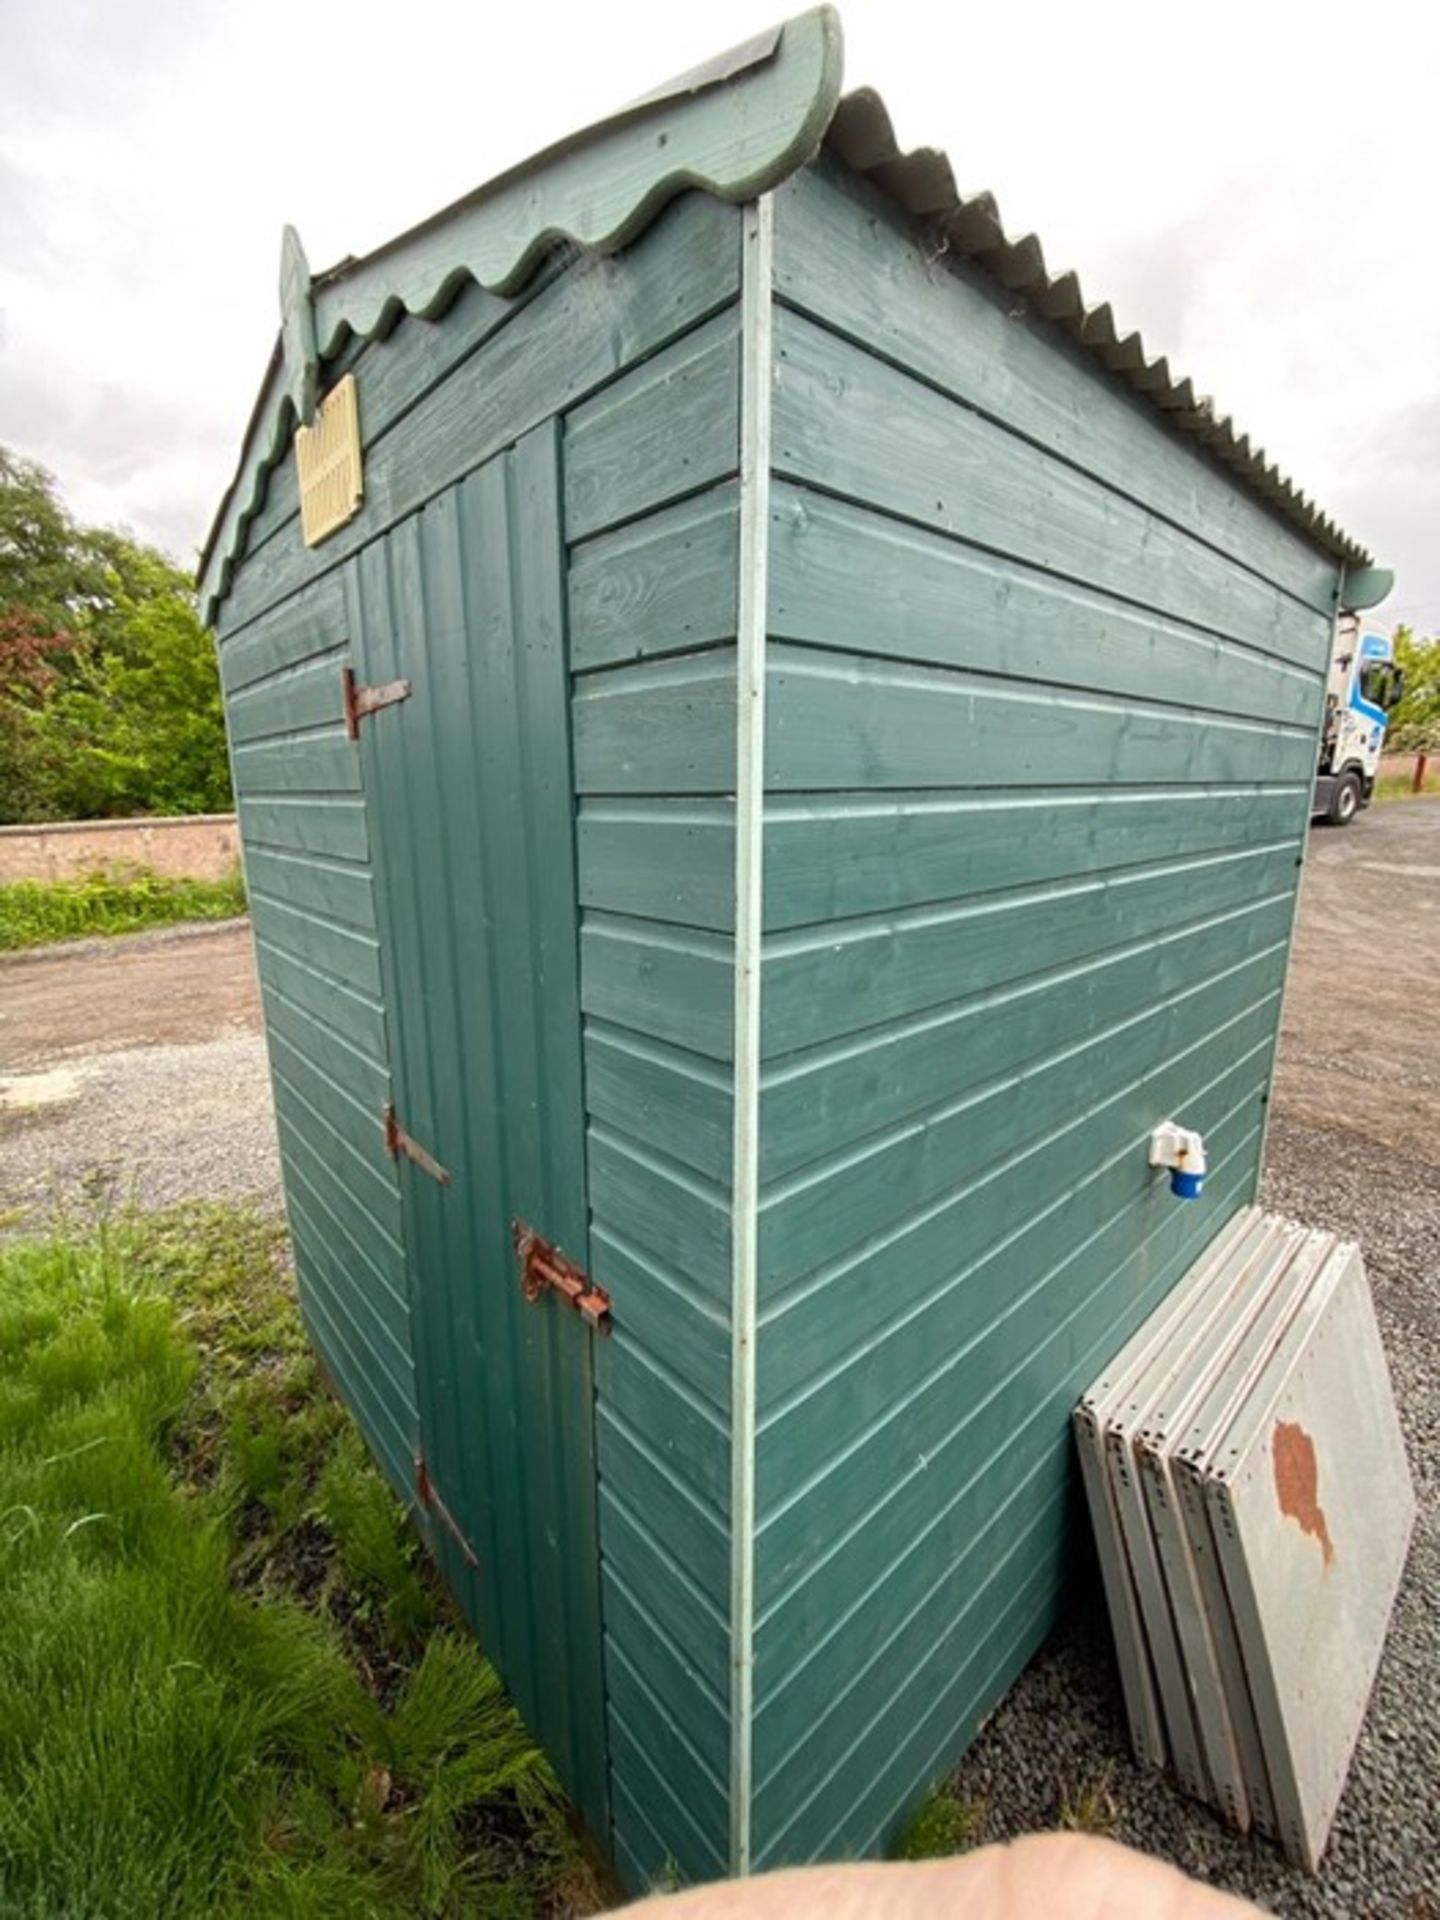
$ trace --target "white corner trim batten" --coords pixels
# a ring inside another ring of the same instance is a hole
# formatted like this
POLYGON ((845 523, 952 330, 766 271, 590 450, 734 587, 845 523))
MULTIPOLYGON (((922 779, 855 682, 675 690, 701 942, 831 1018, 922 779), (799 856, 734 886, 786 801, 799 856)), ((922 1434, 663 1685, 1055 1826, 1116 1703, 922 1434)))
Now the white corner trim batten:
POLYGON ((762 899, 764 810, 765 662, 767 614, 773 339, 773 201, 768 192, 745 208, 743 234, 740 430, 735 847, 734 1123, 732 1176, 731 1579, 731 1686, 730 1869, 735 1876, 749 1873, 751 1862, 754 1580, 755 1416, 762 899))

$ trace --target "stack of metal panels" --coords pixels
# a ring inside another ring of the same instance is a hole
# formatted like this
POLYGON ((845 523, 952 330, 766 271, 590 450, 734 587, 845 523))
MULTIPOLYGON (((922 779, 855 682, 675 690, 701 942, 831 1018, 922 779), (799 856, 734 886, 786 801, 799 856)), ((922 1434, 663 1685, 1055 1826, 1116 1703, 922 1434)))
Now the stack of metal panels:
POLYGON ((1292 1859, 1314 1870, 1324 1847, 1369 1697, 1413 1522, 1414 1500, 1389 1378, 1360 1252, 1355 1246, 1250 1207, 1236 1216, 1093 1384, 1074 1414, 1080 1457, 1110 1607, 1134 1749, 1149 1764, 1170 1764, 1187 1791, 1216 1805, 1236 1827, 1276 1837, 1292 1859))

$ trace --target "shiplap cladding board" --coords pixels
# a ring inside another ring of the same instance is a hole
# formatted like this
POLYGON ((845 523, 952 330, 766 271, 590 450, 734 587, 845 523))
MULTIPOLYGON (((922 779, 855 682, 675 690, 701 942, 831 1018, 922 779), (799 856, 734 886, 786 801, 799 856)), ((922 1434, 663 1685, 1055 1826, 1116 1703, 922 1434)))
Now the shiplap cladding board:
POLYGON ((246 536, 244 555, 225 602, 225 624, 237 627, 318 577, 544 420, 563 412, 705 321, 733 299, 739 269, 733 210, 696 193, 677 199, 620 257, 580 256, 558 261, 512 298, 498 298, 468 283, 439 322, 403 319, 386 338, 368 342, 351 362, 359 386, 366 497, 363 512, 314 550, 300 541, 293 454, 270 475, 264 506, 246 536))
POLYGON ((403 1288, 398 1185, 381 1143, 386 1041, 360 765, 340 720, 347 578, 390 535, 542 420, 560 418, 570 647, 593 1273, 626 1307, 614 1339, 599 1344, 596 1409, 613 1825, 607 1839, 628 1882, 639 1889, 674 1866, 693 1879, 723 1871, 728 1857, 728 1441, 729 925, 732 913, 739 212, 693 194, 670 207, 622 257, 569 259, 507 301, 467 288, 439 324, 409 321, 345 359, 360 383, 368 498, 358 518, 313 552, 301 544, 292 461, 276 469, 225 606, 223 659, 258 940, 285 955, 284 993, 307 1018, 343 1029, 316 1040, 267 986, 266 1006, 303 1298, 320 1346, 397 1486, 408 1492, 418 1432, 407 1315, 369 1277, 391 1246, 403 1288), (718 663, 719 726, 730 728, 729 765, 712 741, 672 783, 635 782, 626 741, 654 724, 697 659, 718 663), (325 1155, 338 1163, 326 1192, 343 1221, 348 1193, 365 1203, 363 1232, 310 1231, 300 1209, 325 1155), (403 1410, 389 1382, 401 1363, 382 1341, 398 1330, 406 1340, 403 1410), (333 1330, 339 1301, 366 1318, 365 1339, 333 1330), (309 861, 294 881, 276 853, 309 861), (289 1124, 292 1084, 310 1097, 289 1124))
POLYGON ((412 1280, 422 1439, 429 1480, 470 1550, 446 1527, 436 1530, 442 1569, 526 1720, 595 1833, 609 1828, 594 1481, 593 1343, 580 1320, 553 1301, 528 1302, 517 1284, 512 1222, 527 1220, 583 1265, 588 1252, 569 726, 557 424, 547 421, 366 548, 344 572, 357 672, 365 683, 409 682, 409 698, 363 724, 359 746, 371 827, 390 1007, 396 1109, 402 1124, 451 1175, 446 1183, 406 1158, 398 1166, 412 1280))
MULTIPOLYGON (((778 190, 768 679, 758 1380, 755 1848, 760 1864, 872 1851, 972 1735, 1053 1618, 1065 1554, 1068 1410, 1085 1379, 1254 1187, 1334 603, 1336 570, 1102 372, 978 274, 956 273, 886 204, 825 162, 778 190), (1179 1208, 1144 1163, 1149 1126, 1172 1114, 1206 1131, 1214 1169, 1203 1201, 1179 1208)), ((671 736, 677 770, 700 750, 671 736)))
MULTIPOLYGON (((877 1850, 998 1699, 1053 1617, 1066 1549, 1068 1409, 1084 1382, 1254 1188, 1333 612, 1336 569, 1095 363, 977 272, 953 269, 891 205, 824 159, 777 190, 761 1013, 754 1852, 758 1864, 877 1850), (1179 1207, 1144 1165, 1149 1127, 1170 1114, 1207 1132, 1213 1169, 1203 1202, 1179 1207)), ((361 765, 340 721, 346 591, 449 511, 539 429, 548 443, 563 556, 590 1271, 616 1302, 614 1335, 596 1343, 594 1410, 611 1852, 630 1888, 725 1873, 731 1854, 731 1375, 741 212, 691 193, 614 258, 557 257, 512 299, 464 290, 438 323, 409 320, 340 358, 359 380, 367 498, 357 518, 312 552, 300 540, 291 462, 276 469, 226 603, 221 656, 302 1297, 318 1342, 396 1486, 406 1486, 419 1428, 400 1195, 379 1131, 396 1023, 387 1013, 361 765)))
POLYGON ((731 301, 566 412, 564 461, 592 1275, 618 1302, 615 1333, 596 1350, 599 1516, 614 1857, 629 1886, 641 1890, 675 1868, 688 1880, 722 1876, 729 1862, 729 1355, 736 653, 739 213, 725 209, 731 301))
POLYGON ((221 629, 220 662, 259 978, 263 997, 280 1150, 301 1305, 313 1339, 396 1491, 409 1499, 419 1432, 408 1283, 396 1171, 384 1148, 382 1114, 390 1093, 386 1023, 367 824, 355 747, 344 735, 341 672, 352 660, 341 581, 333 573, 237 631, 228 617, 221 629))

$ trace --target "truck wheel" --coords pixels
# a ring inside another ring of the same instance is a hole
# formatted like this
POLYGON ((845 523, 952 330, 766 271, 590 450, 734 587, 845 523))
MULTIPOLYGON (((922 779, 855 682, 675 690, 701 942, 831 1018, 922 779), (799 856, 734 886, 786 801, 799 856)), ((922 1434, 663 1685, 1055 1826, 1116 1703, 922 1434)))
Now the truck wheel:
POLYGON ((1346 772, 1337 779, 1330 801, 1326 817, 1330 824, 1338 826, 1348 826, 1358 812, 1361 802, 1361 788, 1359 780, 1354 772, 1346 772))

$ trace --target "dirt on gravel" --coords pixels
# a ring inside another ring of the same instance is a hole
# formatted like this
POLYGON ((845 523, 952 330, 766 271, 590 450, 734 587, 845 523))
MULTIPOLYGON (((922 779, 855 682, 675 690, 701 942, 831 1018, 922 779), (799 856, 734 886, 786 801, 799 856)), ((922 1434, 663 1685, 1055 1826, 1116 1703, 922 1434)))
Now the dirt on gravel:
POLYGON ((261 1021, 249 921, 244 919, 100 940, 89 940, 7 956, 0 963, 0 1073, 31 1071, 80 1056, 162 1044, 185 1045, 237 1031, 259 1032, 261 1021))
POLYGON ((0 959, 0 1225, 21 1228, 48 1212, 124 1200, 157 1207, 194 1197, 281 1206, 279 1167, 249 923, 243 920, 68 945, 0 959))
POLYGON ((1440 806, 1432 799, 1393 801, 1362 814, 1349 829, 1316 829, 1311 836, 1285 1003, 1277 1094, 1277 1109, 1293 1122, 1326 1130, 1343 1130, 1440 1166, 1440 832, 1440 806))

